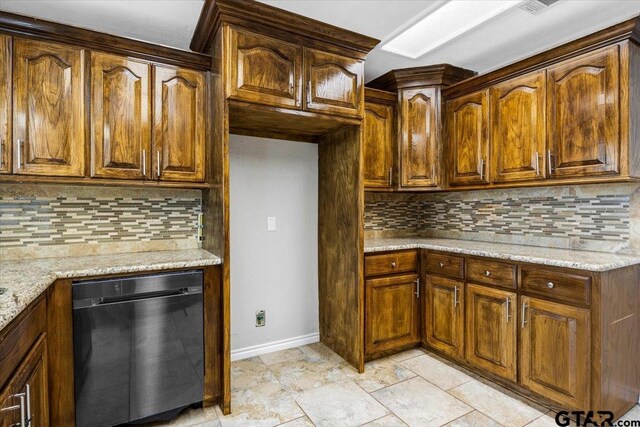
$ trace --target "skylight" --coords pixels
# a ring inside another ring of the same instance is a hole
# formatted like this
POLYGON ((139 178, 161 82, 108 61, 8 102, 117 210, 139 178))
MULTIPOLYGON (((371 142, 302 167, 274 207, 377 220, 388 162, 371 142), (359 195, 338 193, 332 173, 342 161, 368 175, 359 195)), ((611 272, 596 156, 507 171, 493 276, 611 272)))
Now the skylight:
POLYGON ((415 59, 453 40, 483 23, 520 4, 523 0, 486 0, 478 1, 456 0, 444 0, 441 5, 416 22, 382 46, 382 50, 415 59))

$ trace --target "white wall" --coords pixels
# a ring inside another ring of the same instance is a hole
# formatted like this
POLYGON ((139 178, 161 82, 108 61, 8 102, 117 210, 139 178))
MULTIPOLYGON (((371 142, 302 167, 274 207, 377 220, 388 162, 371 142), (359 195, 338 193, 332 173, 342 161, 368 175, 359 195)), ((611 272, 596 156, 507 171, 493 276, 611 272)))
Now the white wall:
POLYGON ((231 343, 233 359, 240 358, 297 345, 296 337, 307 342, 317 340, 318 326, 318 271, 317 262, 318 156, 317 145, 313 144, 231 135, 230 140, 230 201, 231 309, 231 343), (266 309, 266 327, 255 327, 255 310, 266 309), (276 216, 277 228, 276 232, 267 232, 267 216, 276 216))

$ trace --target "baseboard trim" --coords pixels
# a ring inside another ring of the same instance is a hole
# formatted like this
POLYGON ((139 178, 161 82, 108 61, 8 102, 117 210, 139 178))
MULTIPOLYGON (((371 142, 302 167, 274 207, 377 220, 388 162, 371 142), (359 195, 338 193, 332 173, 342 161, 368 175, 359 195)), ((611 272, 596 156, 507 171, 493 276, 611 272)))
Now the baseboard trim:
POLYGON ((319 342, 319 333, 311 333, 313 334, 304 335, 271 342, 243 348, 231 351, 231 360, 235 361, 283 350, 317 342, 319 342))

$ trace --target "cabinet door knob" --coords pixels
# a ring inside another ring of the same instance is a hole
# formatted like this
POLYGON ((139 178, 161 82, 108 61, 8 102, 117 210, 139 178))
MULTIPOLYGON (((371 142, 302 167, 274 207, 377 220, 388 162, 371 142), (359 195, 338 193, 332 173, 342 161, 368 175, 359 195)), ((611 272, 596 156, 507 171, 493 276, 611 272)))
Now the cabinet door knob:
POLYGON ((552 282, 548 282, 547 285, 548 288, 551 289, 555 287, 555 284, 552 282))
POLYGON ((396 263, 395 261, 391 263, 391 267, 394 268, 395 268, 397 264, 396 263))
POLYGON ((491 274, 492 273, 488 270, 484 272, 485 276, 489 277, 491 274))
POLYGON ((443 268, 445 264, 442 262, 440 262, 439 265, 442 269, 443 268))

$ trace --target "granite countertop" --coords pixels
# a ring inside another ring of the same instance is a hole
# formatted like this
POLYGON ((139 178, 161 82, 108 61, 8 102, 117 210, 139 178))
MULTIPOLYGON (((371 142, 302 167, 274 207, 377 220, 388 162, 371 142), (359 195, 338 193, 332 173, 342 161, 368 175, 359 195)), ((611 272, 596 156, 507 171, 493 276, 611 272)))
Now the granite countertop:
POLYGON ((622 255, 599 252, 591 252, 578 250, 562 249, 511 244, 437 238, 413 237, 403 237, 401 238, 381 238, 365 239, 365 253, 409 249, 424 249, 500 259, 591 271, 599 272, 611 270, 637 264, 640 264, 640 256, 622 255))
POLYGON ((76 257, 63 257, 8 261, 0 261, 0 286, 4 291, 0 296, 0 331, 32 302, 51 284, 58 278, 76 278, 169 269, 190 268, 221 264, 220 258, 202 249, 187 249, 182 250, 130 253, 76 257))

